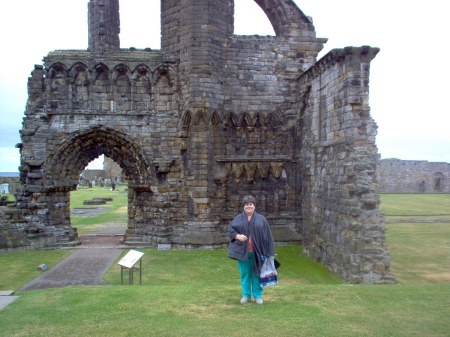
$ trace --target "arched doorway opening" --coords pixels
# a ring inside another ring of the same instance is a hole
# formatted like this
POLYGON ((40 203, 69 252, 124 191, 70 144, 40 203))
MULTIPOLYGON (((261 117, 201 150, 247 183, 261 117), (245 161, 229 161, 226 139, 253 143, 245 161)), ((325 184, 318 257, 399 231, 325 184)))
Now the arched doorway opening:
MULTIPOLYGON (((102 192, 104 195, 114 193, 118 201, 122 200, 123 205, 114 205, 112 217, 116 216, 117 222, 123 226, 120 234, 134 228, 136 205, 139 201, 135 195, 136 190, 140 191, 149 187, 151 182, 149 166, 140 146, 125 133, 108 127, 101 126, 75 132, 59 144, 51 153, 45 165, 45 175, 46 179, 44 182, 47 193, 47 201, 51 210, 49 223, 58 223, 73 232, 77 231, 71 221, 71 212, 72 206, 80 206, 80 200, 76 201, 76 205, 71 204, 71 191, 77 191, 80 186, 84 186, 97 192, 102 192), (103 154, 119 166, 121 171, 119 178, 118 174, 108 178, 105 172, 83 177, 86 165, 103 154)), ((96 229, 95 222, 92 227, 86 231, 96 229)), ((86 198, 86 202, 91 200, 95 198, 86 198)), ((87 234, 83 230, 80 235, 87 234)), ((109 234, 116 234, 114 230, 109 234)))
POLYGON ((87 166, 80 175, 79 182, 76 190, 70 192, 70 207, 71 217, 70 222, 72 227, 76 228, 81 244, 117 244, 121 242, 126 231, 128 222, 128 185, 122 170, 120 166, 110 158, 102 155, 87 166))

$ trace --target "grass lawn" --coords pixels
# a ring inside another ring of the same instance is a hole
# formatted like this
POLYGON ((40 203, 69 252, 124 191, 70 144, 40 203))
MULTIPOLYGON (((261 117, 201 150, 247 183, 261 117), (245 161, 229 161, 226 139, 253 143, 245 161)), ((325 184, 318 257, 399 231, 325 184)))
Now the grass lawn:
MULTIPOLYGON (((95 197, 112 197, 113 201, 108 202, 104 205, 98 205, 102 207, 111 207, 100 215, 95 217, 82 217, 74 215, 71 216, 71 222, 72 226, 77 228, 79 236, 89 234, 99 227, 109 224, 126 224, 128 219, 128 210, 127 206, 128 198, 128 193, 125 191, 123 186, 121 186, 114 191, 112 191, 108 188, 104 187, 98 187, 94 186, 93 188, 82 188, 71 192, 71 208, 86 207, 98 207, 96 206, 83 205, 83 201, 92 199, 95 197)), ((124 225, 124 232, 126 226, 124 225)))
POLYGON ((338 336, 408 336, 448 336, 448 304, 449 285, 415 285, 369 286, 302 284, 282 284, 267 290, 264 305, 249 304, 239 305, 239 288, 235 279, 224 280, 220 287, 216 284, 208 285, 196 282, 195 275, 188 284, 170 285, 71 287, 27 292, 0 313, 1 328, 0 336, 157 336, 338 336))
POLYGON ((14 194, 8 193, 2 193, 0 196, 2 197, 6 196, 4 197, 7 197, 7 200, 10 201, 15 201, 15 197, 14 194))
POLYGON ((51 268, 74 251, 72 250, 28 250, 4 254, 0 254, 0 291, 11 290, 16 291, 30 281, 42 274, 42 271, 37 271, 37 266, 44 264, 51 268))
MULTIPOLYGON (((143 285, 120 285, 120 267, 114 263, 103 277, 112 286, 82 286, 30 291, 20 294, 20 298, 0 312, 0 336, 271 336, 430 336, 450 336, 450 280, 445 276, 448 271, 450 224, 440 223, 388 224, 387 238, 392 258, 392 271, 401 283, 394 285, 343 285, 338 278, 321 265, 301 255, 299 246, 277 247, 278 258, 282 264, 279 270, 280 285, 264 290, 265 303, 261 306, 253 304, 239 305, 240 291, 236 262, 227 258, 225 249, 211 251, 143 250, 143 285)), ((382 195, 382 208, 385 213, 450 213, 447 202, 441 201, 442 195, 434 195, 435 201, 430 197, 419 206, 414 195, 382 195), (403 207, 397 207, 395 196, 403 207), (433 206, 431 212, 424 203, 433 206)), ((0 254, 0 275, 8 275, 12 269, 23 270, 24 262, 31 257, 18 253, 0 254)), ((48 251, 33 251, 37 262, 42 260, 39 256, 48 251)), ((30 280, 36 276, 31 274, 20 281, 30 280)), ((35 269, 38 263, 30 262, 30 269, 35 269)))
POLYGON ((380 197, 382 211, 386 214, 410 214, 445 213, 450 214, 450 194, 381 194, 380 197))
POLYGON ((396 223, 388 225, 388 245, 390 252, 392 261, 391 266, 391 271, 397 276, 397 280, 401 283, 416 284, 450 283, 450 223, 396 223))
MULTIPOLYGON (((401 283, 419 284, 450 283, 450 223, 441 222, 399 223, 388 223, 387 239, 392 261, 391 271, 397 276, 397 280, 401 283)), ((442 219, 450 219, 450 216, 418 217, 411 216, 401 217, 389 217, 389 214, 450 214, 450 194, 380 194, 382 209, 388 220, 392 221, 404 219, 417 219, 423 221, 427 219, 438 221, 442 219)))

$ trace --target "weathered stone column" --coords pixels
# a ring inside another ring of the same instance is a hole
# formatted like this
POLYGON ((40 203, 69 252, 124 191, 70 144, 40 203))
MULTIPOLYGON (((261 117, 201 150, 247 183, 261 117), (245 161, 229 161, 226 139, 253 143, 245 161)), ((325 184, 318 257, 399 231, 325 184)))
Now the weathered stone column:
POLYGON ((120 29, 119 4, 119 0, 91 0, 88 5, 88 12, 89 50, 99 54, 103 54, 108 51, 120 49, 120 41, 119 37, 120 29))

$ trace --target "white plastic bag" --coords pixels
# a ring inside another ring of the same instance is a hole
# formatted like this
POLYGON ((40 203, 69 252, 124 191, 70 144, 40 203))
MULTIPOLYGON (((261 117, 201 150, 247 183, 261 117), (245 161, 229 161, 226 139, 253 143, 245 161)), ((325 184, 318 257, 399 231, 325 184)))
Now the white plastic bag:
POLYGON ((260 284, 262 288, 266 287, 276 285, 278 284, 278 280, 277 273, 274 262, 274 256, 270 256, 265 259, 263 265, 261 269, 260 278, 260 284))

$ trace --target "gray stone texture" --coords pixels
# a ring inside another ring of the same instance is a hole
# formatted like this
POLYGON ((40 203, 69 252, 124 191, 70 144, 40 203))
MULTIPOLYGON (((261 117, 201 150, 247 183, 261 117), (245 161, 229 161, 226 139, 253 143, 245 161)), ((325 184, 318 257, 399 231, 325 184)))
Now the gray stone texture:
POLYGON ((51 52, 44 58, 44 65, 35 66, 28 83, 29 96, 21 136, 21 189, 17 196, 16 210, 1 225, 0 247, 4 249, 58 246, 78 242, 77 230, 70 225, 70 191, 75 189, 81 172, 90 161, 103 154, 120 165, 128 183, 128 221, 125 242, 155 247, 160 243, 182 248, 213 248, 227 245, 226 227, 236 213, 242 210, 240 201, 244 195, 253 194, 257 200, 257 210, 268 217, 276 241, 281 244, 302 243, 306 254, 326 265, 346 281, 354 283, 390 283, 395 281, 389 273, 389 254, 385 244, 385 227, 380 213, 376 185, 377 150, 375 146, 376 127, 370 115, 368 100, 369 65, 379 49, 366 46, 333 50, 320 60, 315 59, 327 40, 316 36, 313 24, 291 0, 254 0, 264 11, 273 25, 276 36, 233 36, 234 0, 165 0, 161 2, 162 50, 120 49, 118 0, 91 0, 89 4, 89 50, 59 50, 51 52))
POLYGON ((450 193, 450 164, 443 162, 434 162, 411 160, 387 159, 379 160, 377 173, 378 187, 379 193, 450 193))

